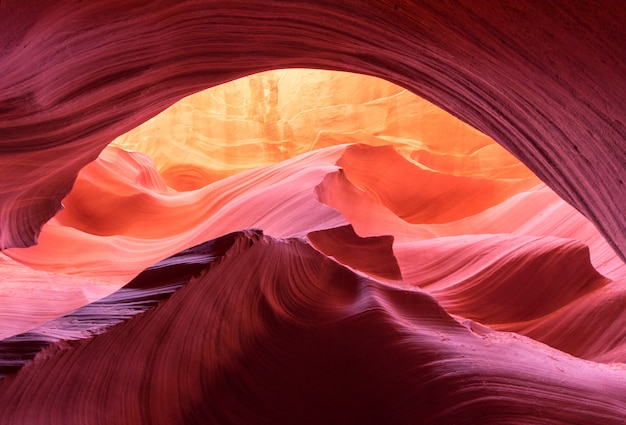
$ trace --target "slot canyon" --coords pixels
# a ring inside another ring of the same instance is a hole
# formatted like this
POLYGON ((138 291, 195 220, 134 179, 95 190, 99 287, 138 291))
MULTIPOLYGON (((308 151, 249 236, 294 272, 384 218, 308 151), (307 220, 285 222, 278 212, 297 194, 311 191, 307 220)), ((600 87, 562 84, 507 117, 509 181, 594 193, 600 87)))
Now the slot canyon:
POLYGON ((153 1, 7 0, 0 3, 0 220, 0 425, 73 424, 625 424, 626 417, 626 9, 619 0, 594 2, 449 0, 243 0, 153 1))

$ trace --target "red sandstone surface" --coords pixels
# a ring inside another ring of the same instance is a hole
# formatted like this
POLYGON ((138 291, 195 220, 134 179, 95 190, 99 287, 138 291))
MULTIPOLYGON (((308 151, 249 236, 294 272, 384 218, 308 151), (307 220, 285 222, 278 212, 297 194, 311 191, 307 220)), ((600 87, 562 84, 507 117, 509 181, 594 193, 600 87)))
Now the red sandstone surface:
POLYGON ((626 253, 626 149, 624 119, 626 108, 626 13, 619 3, 562 5, 543 2, 265 1, 152 3, 136 2, 76 3, 64 1, 0 3, 0 163, 6 176, 0 184, 0 424, 282 423, 565 424, 623 424, 626 417, 626 253), (254 72, 293 67, 325 68, 359 74, 303 69, 254 72))

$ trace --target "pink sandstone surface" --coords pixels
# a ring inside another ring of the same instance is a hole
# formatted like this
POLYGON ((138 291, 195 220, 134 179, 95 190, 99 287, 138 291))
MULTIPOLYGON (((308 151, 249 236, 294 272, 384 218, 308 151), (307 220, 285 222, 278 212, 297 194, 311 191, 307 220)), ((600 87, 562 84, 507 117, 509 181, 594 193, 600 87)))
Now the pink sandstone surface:
POLYGON ((623 424, 626 417, 626 235, 626 136, 625 10, 617 3, 479 2, 320 1, 80 2, 0 2, 0 163, 5 174, 0 189, 0 424, 280 423, 569 424, 623 424))

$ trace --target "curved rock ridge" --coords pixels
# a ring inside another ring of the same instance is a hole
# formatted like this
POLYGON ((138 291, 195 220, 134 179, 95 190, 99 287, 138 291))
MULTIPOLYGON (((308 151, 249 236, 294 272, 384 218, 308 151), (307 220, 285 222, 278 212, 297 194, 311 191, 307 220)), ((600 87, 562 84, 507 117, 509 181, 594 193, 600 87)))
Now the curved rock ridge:
POLYGON ((481 180, 471 179, 466 187, 458 187, 448 174, 432 173, 429 188, 419 195, 423 207, 419 212, 421 219, 416 223, 411 223, 397 215, 391 208, 396 205, 386 200, 388 207, 381 199, 391 192, 392 199, 398 206, 411 205, 411 198, 405 195, 402 188, 409 187, 409 192, 413 190, 411 181, 402 179, 403 174, 395 172, 399 168, 409 169, 408 173, 421 171, 416 164, 411 164, 388 148, 352 145, 348 147, 338 163, 342 165, 341 169, 328 173, 315 189, 316 195, 321 202, 339 211, 352 226, 357 234, 362 237, 393 235, 397 244, 451 236, 486 234, 504 234, 536 236, 549 236, 578 240, 589 247, 592 264, 599 272, 612 279, 617 280, 626 277, 626 267, 591 223, 543 184, 532 179, 504 179, 491 182, 509 192, 508 197, 498 203, 498 192, 482 193, 481 180), (450 192, 450 198, 444 201, 459 211, 467 206, 467 213, 459 218, 452 216, 450 221, 439 223, 433 222, 442 210, 438 204, 439 194, 433 187, 450 192), (374 184, 369 188, 362 183, 368 181, 374 184), (380 150, 386 150, 387 155, 379 155, 380 150), (379 164, 371 166, 378 158, 379 164))
POLYGON ((130 282, 112 294, 35 328, 27 332, 0 340, 0 377, 16 372, 26 363, 51 344, 86 339, 105 332, 107 328, 127 320, 149 309, 165 299, 212 263, 219 260, 239 239, 258 239, 263 232, 255 230, 247 230, 229 234, 182 251, 146 269, 130 282))
POLYGON ((275 165, 238 174, 191 192, 176 192, 167 188, 151 162, 147 166, 145 154, 127 152, 110 146, 99 159, 87 166, 79 176, 73 192, 64 199, 65 208, 45 226, 38 245, 30 248, 4 250, 7 255, 34 268, 89 277, 95 277, 122 285, 148 266, 183 249, 243 228, 259 227, 280 237, 302 236, 311 231, 348 224, 338 212, 319 202, 314 195, 314 188, 328 172, 337 170, 335 163, 344 150, 342 145, 312 152, 275 165))
POLYGON ((514 334, 492 331, 470 323, 465 327, 450 317, 433 297, 415 288, 397 288, 352 272, 296 239, 277 240, 264 236, 251 244, 241 237, 220 261, 174 293, 167 301, 95 338, 50 350, 13 376, 0 380, 0 420, 3 424, 132 423, 177 424, 212 423, 422 423, 426 424, 521 423, 621 424, 626 413, 626 369, 583 361, 514 334))
POLYGON ((393 146, 373 147, 361 144, 349 147, 337 163, 342 169, 347 179, 353 184, 382 206, 390 210, 401 219, 410 223, 438 224, 455 221, 478 213, 498 204, 516 194, 537 185, 537 180, 534 176, 512 179, 501 179, 459 176, 423 169, 400 156, 393 146))
POLYGON ((492 327, 499 329, 516 332, 530 337, 578 357, 604 363, 626 363, 626 337, 624 311, 626 307, 625 280, 608 284, 602 288, 578 299, 544 317, 526 322, 492 327), (602 317, 602 325, 599 324, 598 317, 602 317))
MULTIPOLYGON (((197 190, 179 192, 167 186, 148 156, 109 146, 97 160, 82 170, 72 192, 64 200, 65 208, 45 226, 39 246, 5 251, 8 255, 31 266, 55 273, 71 273, 86 279, 100 279, 111 292, 151 264, 191 244, 245 227, 262 227, 281 237, 307 237, 317 249, 355 270, 379 279, 396 280, 431 291, 449 313, 499 329, 517 332, 581 357, 606 362, 624 361, 625 333, 618 325, 626 316, 614 306, 609 294, 619 292, 626 275, 626 268, 589 221, 534 178, 522 173, 519 178, 476 177, 432 171, 398 154, 389 146, 341 145, 310 152, 280 163, 234 175, 197 190), (428 172, 427 190, 436 187, 448 196, 446 203, 456 207, 454 215, 466 211, 461 219, 435 224, 431 217, 445 217, 437 190, 420 191, 421 210, 412 224, 388 207, 409 205, 415 190, 413 180, 403 176, 428 172), (589 331, 602 322, 599 318, 589 321, 571 320, 573 312, 588 319, 604 311, 616 326, 603 326, 594 333, 589 331), (562 334, 554 333, 544 322, 563 330, 562 334), (481 191, 485 182, 499 190, 481 191)), ((17 315, 13 335, 33 328, 33 318, 25 314, 20 328, 17 315)), ((75 303, 72 309, 51 307, 46 320, 35 321, 36 325, 62 315, 81 305, 75 303)))
POLYGON ((501 235, 468 235, 442 238, 398 244, 393 247, 406 284, 419 286, 434 296, 448 312, 462 318, 469 318, 495 329, 519 333, 581 358, 607 363, 626 362, 626 339, 624 305, 624 279, 613 281, 602 276, 591 265, 587 246, 570 239, 501 235))
POLYGON ((377 278, 398 281, 402 280, 402 275, 393 251, 393 236, 383 236, 362 238, 357 235, 351 225, 311 232, 306 235, 311 245, 329 257, 334 258, 342 264, 377 278))
POLYGON ((626 126, 624 122, 626 75, 625 10, 619 2, 561 4, 529 1, 497 5, 476 1, 442 2, 265 0, 262 5, 250 5, 248 1, 203 0, 169 4, 118 0, 104 4, 61 0, 30 3, 13 0, 0 5, 0 46, 0 133, 2 137, 0 164, 7 178, 0 186, 0 248, 33 245, 42 226, 61 207, 61 199, 68 193, 79 170, 95 158, 109 142, 190 93, 239 77, 268 69, 302 67, 333 69, 373 75, 392 81, 446 109, 502 144, 559 194, 595 223, 623 259, 626 248, 626 202, 624 176, 626 126))
POLYGON ((544 237, 540 238, 503 235, 482 235, 444 238, 397 246, 395 251, 405 259, 410 256, 414 258, 411 269, 405 268, 404 282, 425 288, 437 298, 448 312, 487 324, 519 322, 540 317, 606 285, 610 281, 598 273, 590 264, 588 248, 577 241, 544 237))

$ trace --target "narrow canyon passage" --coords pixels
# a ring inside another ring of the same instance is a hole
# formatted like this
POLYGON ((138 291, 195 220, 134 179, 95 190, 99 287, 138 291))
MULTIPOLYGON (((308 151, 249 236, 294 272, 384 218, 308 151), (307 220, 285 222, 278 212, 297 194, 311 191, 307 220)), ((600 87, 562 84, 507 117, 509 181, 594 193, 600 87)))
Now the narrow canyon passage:
POLYGON ((0 165, 5 174, 0 186, 0 424, 185 424, 224 423, 622 424, 626 415, 626 264, 626 168, 626 62, 626 10, 617 2, 562 4, 544 2, 300 0, 143 2, 115 0, 101 3, 66 0, 19 2, 0 2, 0 165))
POLYGON ((96 160, 81 170, 61 209, 42 229, 37 246, 4 250, 3 262, 8 275, 21 276, 20 285, 4 281, 2 341, 0 345, 0 395, 9 407, 17 393, 34 401, 7 409, 7 422, 30 421, 32 411, 75 423, 91 423, 90 415, 68 406, 40 404, 48 391, 72 394, 74 390, 49 377, 76 374, 71 380, 79 389, 91 381, 86 376, 118 376, 117 388, 100 404, 87 393, 80 401, 109 423, 237 422, 261 415, 267 421, 334 421, 372 421, 442 423, 467 417, 501 423, 503 417, 534 418, 567 421, 620 417, 624 401, 617 396, 608 410, 580 416, 588 404, 572 403, 573 410, 550 409, 560 397, 522 401, 536 382, 536 373, 549 378, 547 386, 575 397, 607 397, 593 386, 594 379, 608 380, 620 392, 626 375, 625 299, 626 266, 594 226, 495 141, 437 107, 392 83, 364 75, 307 69, 269 71, 239 79, 187 97, 135 129, 115 139, 96 160), (158 409, 145 409, 144 396, 115 413, 106 405, 119 402, 118 394, 137 394, 137 385, 149 385, 150 398, 181 390, 190 401, 204 392, 188 382, 190 370, 160 360, 141 357, 170 352, 178 357, 186 339, 203 342, 184 355, 211 355, 196 367, 227 368, 240 381, 263 379, 261 386, 246 389, 252 399, 286 391, 267 400, 282 412, 275 414, 260 406, 242 410, 242 393, 221 393, 225 384, 210 373, 200 387, 218 390, 220 402, 168 402, 158 409), (408 407, 397 394, 375 401, 369 410, 361 403, 385 386, 393 393, 407 390, 391 384, 401 366, 416 370, 409 399, 431 398, 408 407), (479 360, 482 370, 467 369, 461 381, 417 384, 433 360, 413 353, 425 351, 440 354, 445 364, 427 373, 440 374, 452 367, 461 370, 479 360), (356 345, 383 344, 399 366, 365 364, 340 339, 356 345), (158 327, 162 320, 178 322, 179 336, 170 340, 158 327), (210 289, 200 286, 218 270, 231 281, 210 289), (222 366, 234 356, 261 363, 251 372, 244 366, 222 366), (116 344, 120 358, 111 363, 100 344, 116 344), (214 318, 210 312, 223 303, 242 308, 214 318), (467 397, 490 397, 510 391, 500 402, 467 402, 467 397), (155 380, 154 372, 176 369, 169 385, 155 380), (290 374, 312 383, 304 393, 292 389, 298 384, 290 374), (129 345, 126 329, 136 329, 141 345, 129 345), (498 382, 505 378, 525 385, 505 390, 498 382), (467 380, 482 381, 484 388, 467 392, 467 380), (262 290, 263 309, 247 298, 262 290), (442 401, 456 390, 460 406, 442 401), (283 338, 303 346, 293 350, 280 345, 283 338), (268 348, 245 348, 261 337, 268 348), (267 295, 264 285, 289 285, 267 295), (190 307, 193 302, 208 309, 208 317, 190 307), (184 299, 182 293, 189 293, 177 313, 166 311, 184 299), (411 348, 393 348, 409 335, 411 348), (268 365, 295 362, 281 372, 268 365), (424 332, 439 334, 436 340, 423 339, 424 332), (321 394, 329 388, 336 388, 331 398, 321 394), (388 404, 406 413, 392 415, 388 404), (248 249, 261 251, 248 261, 248 249), (236 319, 245 312, 258 318, 236 319), (99 358, 92 371, 85 365, 99 358), (557 361, 554 371, 544 362, 557 361), (223 335, 223 326, 236 329, 223 335))

